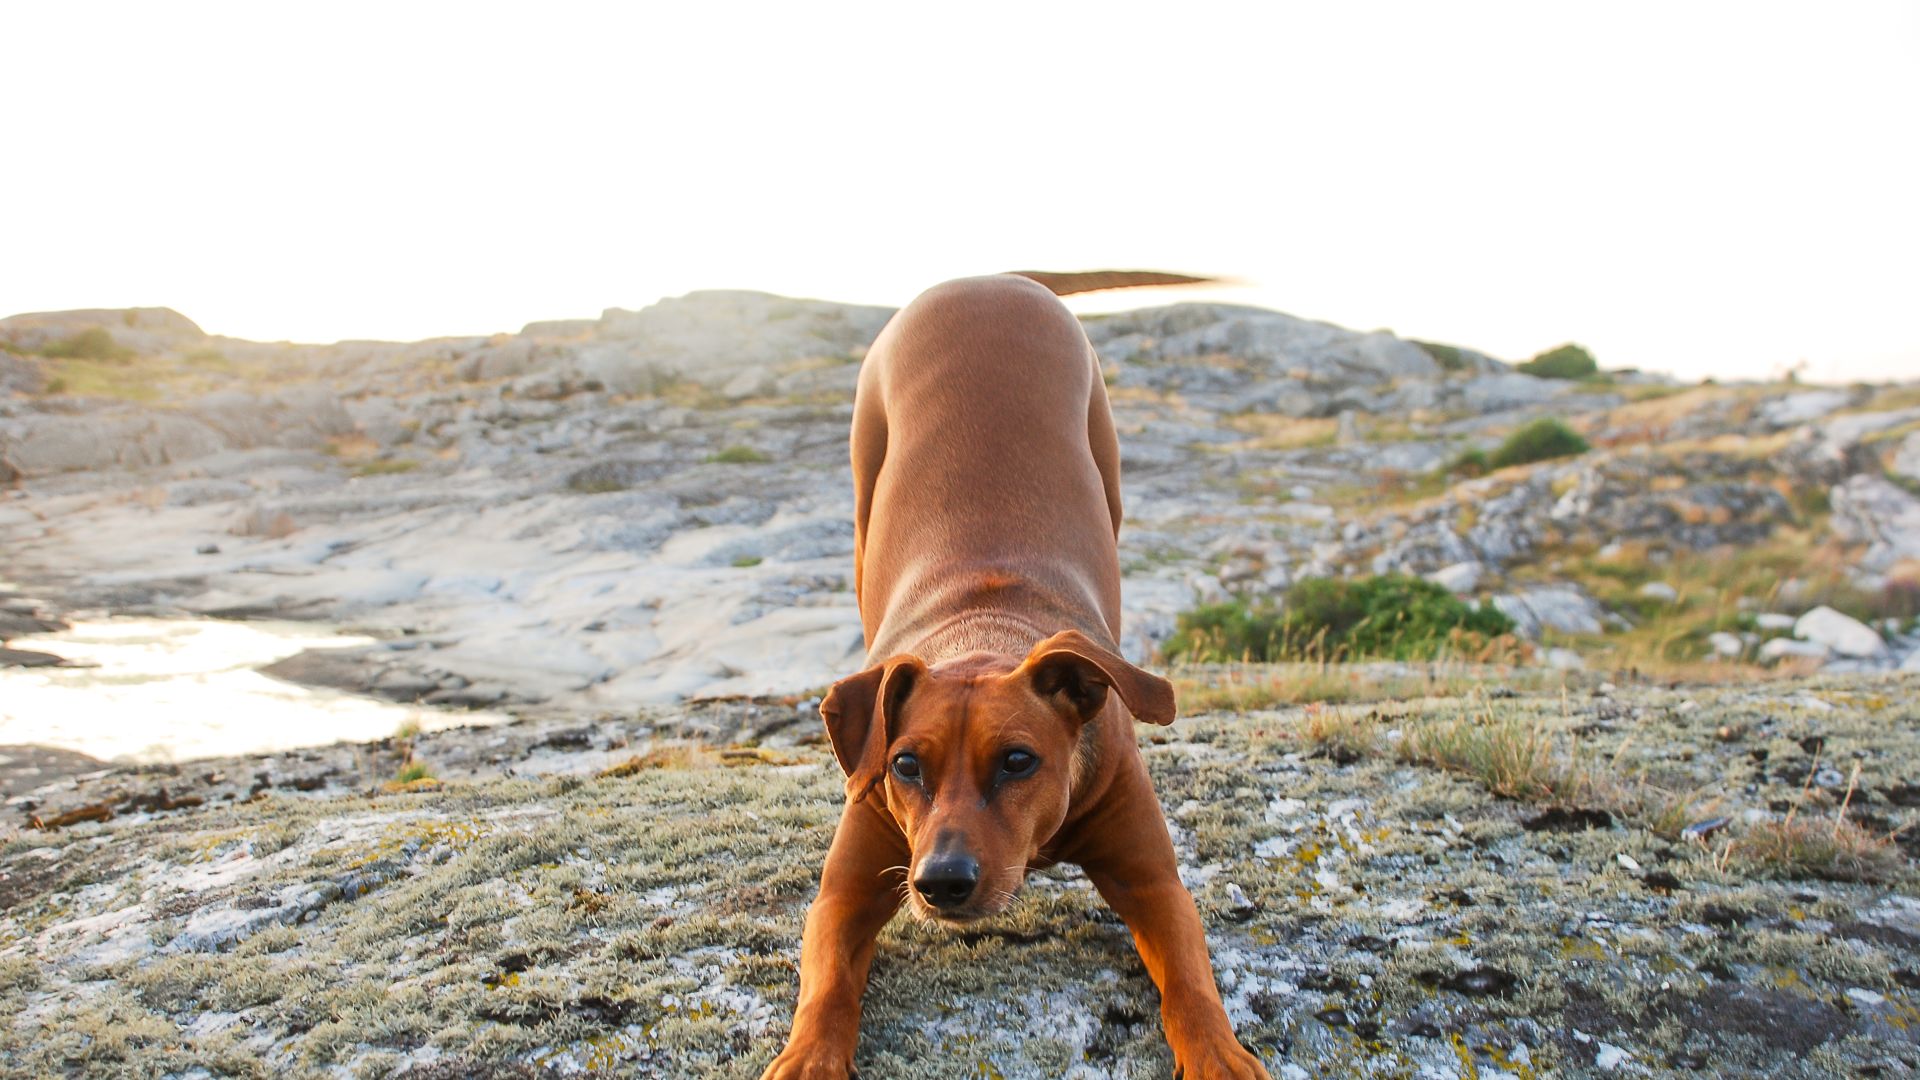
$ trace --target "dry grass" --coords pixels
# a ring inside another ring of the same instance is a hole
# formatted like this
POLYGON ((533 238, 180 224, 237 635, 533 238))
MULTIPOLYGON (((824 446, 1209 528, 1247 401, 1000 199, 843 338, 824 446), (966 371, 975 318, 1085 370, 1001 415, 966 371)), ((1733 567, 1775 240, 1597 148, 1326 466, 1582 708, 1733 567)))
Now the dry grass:
POLYGON ((1366 716, 1339 709, 1330 709, 1316 703, 1307 707, 1300 734, 1314 749, 1315 753, 1341 763, 1349 763, 1376 753, 1380 737, 1378 723, 1366 716))
POLYGON ((1903 870, 1903 860, 1892 833, 1878 835, 1846 816, 1857 790, 1861 771, 1859 763, 1855 763, 1844 798, 1829 823, 1812 820, 1802 814, 1812 791, 1813 771, 1809 771, 1798 798, 1782 820, 1754 824, 1725 846, 1719 860, 1724 864, 1743 863, 1750 869, 1770 870, 1789 877, 1852 882, 1883 882, 1903 870))
POLYGON ((1566 676, 1559 672, 1537 669, 1515 669, 1453 661, 1422 665, 1416 670, 1399 665, 1337 664, 1243 664, 1193 665, 1176 669, 1172 677, 1183 713, 1254 711, 1319 702, 1360 702, 1465 695, 1483 690, 1490 685, 1503 685, 1519 691, 1559 686, 1566 676))
POLYGON ((1332 418, 1297 418, 1267 413, 1246 413, 1225 418, 1223 425, 1248 437, 1242 441, 1222 447, 1228 450, 1289 450, 1331 445, 1337 437, 1338 421, 1332 418))
POLYGON ((1611 805, 1619 802, 1616 782, 1558 747, 1544 727, 1510 718, 1497 718, 1489 710, 1479 715, 1414 726, 1407 730, 1394 750, 1400 760, 1470 777, 1498 797, 1534 802, 1555 802, 1571 806, 1611 805))

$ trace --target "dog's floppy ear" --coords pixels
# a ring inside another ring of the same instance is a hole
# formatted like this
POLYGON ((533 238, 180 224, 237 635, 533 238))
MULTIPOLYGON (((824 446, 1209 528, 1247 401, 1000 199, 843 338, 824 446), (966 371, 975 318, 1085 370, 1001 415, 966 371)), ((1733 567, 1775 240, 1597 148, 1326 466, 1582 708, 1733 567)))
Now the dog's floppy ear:
POLYGON ((919 657, 903 654, 835 683, 821 702, 820 709, 835 756, 848 777, 845 788, 850 802, 862 797, 884 776, 886 747, 890 740, 889 713, 896 717, 908 691, 926 669, 919 657))
POLYGON ((1129 712, 1140 721, 1161 725, 1171 724, 1175 718, 1175 696, 1170 682, 1133 665, 1080 632, 1067 629, 1035 645, 1022 666, 1037 693, 1044 698, 1060 698, 1079 715, 1082 722, 1092 719, 1105 704, 1108 688, 1118 693, 1129 712))

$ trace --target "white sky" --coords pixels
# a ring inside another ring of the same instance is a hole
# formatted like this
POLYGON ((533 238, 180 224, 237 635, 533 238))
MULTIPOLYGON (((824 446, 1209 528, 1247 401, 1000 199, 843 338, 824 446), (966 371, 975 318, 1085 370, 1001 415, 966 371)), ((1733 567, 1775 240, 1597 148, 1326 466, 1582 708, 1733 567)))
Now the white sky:
MULTIPOLYGON (((1920 377, 1920 3, 1273 4, 747 4, 61 3, 0 6, 0 313, 88 306, 172 305, 217 334, 296 340, 484 333, 722 286, 895 305, 942 278, 1003 269, 1141 267, 1232 275, 1246 285, 1205 294, 1521 358, 1568 339, 1589 345, 1605 365, 1757 378, 1804 359, 1814 379, 1920 377)), ((1183 296, 1117 293, 1078 306, 1127 307, 1183 296)))

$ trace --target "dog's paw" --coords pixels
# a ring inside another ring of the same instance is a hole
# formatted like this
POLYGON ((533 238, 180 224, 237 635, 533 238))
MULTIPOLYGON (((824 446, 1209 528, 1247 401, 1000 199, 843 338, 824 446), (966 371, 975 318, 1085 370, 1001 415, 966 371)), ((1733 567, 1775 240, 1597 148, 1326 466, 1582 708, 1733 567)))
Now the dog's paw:
POLYGON ((857 1074, 848 1056, 812 1047, 790 1044, 763 1072, 761 1080, 857 1080, 857 1074))
POLYGON ((1270 1080, 1270 1076, 1258 1058, 1236 1041, 1228 1039, 1202 1046, 1188 1047, 1185 1052, 1176 1054, 1177 1061, 1176 1076, 1182 1080, 1270 1080))

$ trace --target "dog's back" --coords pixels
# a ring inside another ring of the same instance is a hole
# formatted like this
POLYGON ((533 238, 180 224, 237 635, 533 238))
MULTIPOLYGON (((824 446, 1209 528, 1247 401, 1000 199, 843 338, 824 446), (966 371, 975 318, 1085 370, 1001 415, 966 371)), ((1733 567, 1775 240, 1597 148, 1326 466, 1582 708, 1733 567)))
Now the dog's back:
POLYGON ((927 291, 894 316, 869 351, 861 374, 851 438, 856 496, 856 570, 863 625, 872 658, 913 650, 929 661, 979 650, 1020 654, 1043 636, 1068 627, 1111 641, 1119 635, 1119 568, 1115 540, 1121 517, 1117 443, 1097 362, 1079 323, 1047 288, 1024 277, 1004 275, 952 281, 927 291))

